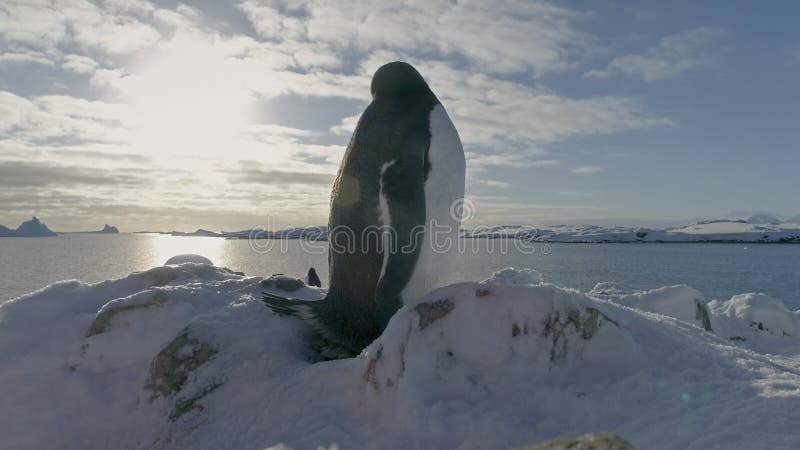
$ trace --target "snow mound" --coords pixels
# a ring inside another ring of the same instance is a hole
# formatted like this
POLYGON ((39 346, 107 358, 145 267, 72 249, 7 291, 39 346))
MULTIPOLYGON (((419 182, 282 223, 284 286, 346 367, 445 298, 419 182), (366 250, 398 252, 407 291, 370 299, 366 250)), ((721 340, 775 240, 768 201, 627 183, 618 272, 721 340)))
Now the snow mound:
POLYGON ((200 255, 192 254, 182 254, 171 257, 167 260, 164 265, 177 265, 187 263, 204 264, 213 265, 212 261, 205 257, 200 255))
POLYGON ((794 352, 800 345, 800 321, 800 311, 790 311, 782 301, 761 293, 749 293, 737 295, 726 301, 716 300, 706 302, 700 292, 688 286, 682 285, 670 286, 644 291, 637 291, 612 282, 603 282, 596 285, 587 295, 604 299, 639 310, 659 314, 692 324, 743 346, 763 352, 787 351, 794 352))
MULTIPOLYGON (((441 288, 400 309, 381 336, 356 358, 314 363, 304 340, 306 330, 300 320, 273 315, 260 299, 263 279, 243 276, 205 263, 166 266, 92 285, 66 281, 0 305, 0 430, 4 448, 31 449, 56 445, 67 449, 137 448, 196 449, 241 448, 471 448, 508 449, 549 439, 599 432, 617 433, 638 448, 659 449, 798 448, 796 426, 800 417, 800 350, 780 355, 759 352, 685 322, 638 309, 647 297, 682 314, 696 294, 687 287, 670 287, 637 297, 602 298, 540 282, 533 272, 507 269, 482 282, 461 283, 441 288)), ((777 330, 778 306, 752 294, 732 301, 724 309, 739 320, 763 319, 765 326, 777 330)), ((325 291, 304 286, 291 294, 301 299, 320 300, 325 291)))
POLYGON ((668 286, 646 291, 634 291, 616 283, 603 282, 596 285, 588 294, 607 299, 626 306, 675 318, 686 322, 695 324, 709 331, 712 329, 708 308, 702 294, 695 289, 685 285, 668 286))
POLYGON ((800 312, 793 312, 788 309, 783 302, 761 293, 748 293, 733 296, 729 301, 721 302, 716 300, 709 303, 710 308, 719 324, 720 332, 734 340, 743 340, 766 336, 798 337, 800 326, 800 312))

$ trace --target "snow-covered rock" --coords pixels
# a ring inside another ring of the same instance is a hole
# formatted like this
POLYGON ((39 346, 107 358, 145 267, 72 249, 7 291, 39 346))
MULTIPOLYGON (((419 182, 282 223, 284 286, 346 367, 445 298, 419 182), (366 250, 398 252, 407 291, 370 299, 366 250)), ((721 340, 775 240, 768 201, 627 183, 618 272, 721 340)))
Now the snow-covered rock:
POLYGON ((202 264, 213 265, 212 261, 205 257, 200 255, 192 254, 180 254, 182 255, 177 255, 170 258, 165 262, 165 265, 178 265, 186 263, 202 264))
POLYGON ((589 293, 591 295, 612 300, 616 303, 642 310, 656 313, 675 318, 686 322, 695 324, 709 331, 712 329, 708 308, 702 294, 695 289, 685 285, 668 286, 646 291, 634 291, 615 283, 604 282, 596 285, 589 293))
MULTIPOLYGON (((305 340, 305 328, 300 320, 273 315, 261 302, 262 278, 242 276, 208 264, 168 265, 90 286, 74 281, 60 283, 0 305, 0 434, 3 448, 30 449, 56 446, 67 449, 136 448, 199 449, 238 448, 472 448, 507 449, 551 439, 601 431, 615 433, 642 449, 797 448, 800 441, 795 429, 800 417, 800 346, 783 346, 780 354, 759 352, 690 323, 639 309, 648 297, 660 305, 656 309, 683 315, 697 293, 686 287, 671 287, 634 298, 631 290, 617 289, 618 298, 590 295, 544 283, 531 272, 504 270, 483 282, 460 283, 439 289, 399 309, 382 335, 356 358, 314 363, 305 340)), ((751 298, 734 302, 726 310, 739 320, 762 319, 766 327, 783 330, 769 301, 751 298)), ((292 295, 314 301, 322 298, 325 291, 305 286, 292 295)), ((797 342, 794 337, 780 336, 784 342, 797 342)))
POLYGON ((799 337, 800 321, 800 313, 790 311, 783 302, 761 293, 747 293, 734 296, 729 300, 722 302, 716 300, 709 303, 709 307, 719 323, 719 332, 728 337, 735 340, 744 340, 767 336, 799 337))

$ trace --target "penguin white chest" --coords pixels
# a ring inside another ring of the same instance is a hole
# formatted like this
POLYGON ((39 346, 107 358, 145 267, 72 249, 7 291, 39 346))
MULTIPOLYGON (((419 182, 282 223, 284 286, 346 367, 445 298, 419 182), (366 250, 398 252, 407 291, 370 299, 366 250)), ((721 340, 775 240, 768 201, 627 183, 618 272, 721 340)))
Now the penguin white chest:
POLYGON ((460 221, 455 205, 464 197, 465 175, 465 159, 462 145, 456 129, 444 108, 439 103, 430 111, 430 143, 427 155, 430 170, 424 187, 426 212, 425 235, 421 241, 418 259, 411 278, 402 293, 404 302, 417 300, 431 290, 439 287, 452 266, 451 262, 457 251, 460 221))

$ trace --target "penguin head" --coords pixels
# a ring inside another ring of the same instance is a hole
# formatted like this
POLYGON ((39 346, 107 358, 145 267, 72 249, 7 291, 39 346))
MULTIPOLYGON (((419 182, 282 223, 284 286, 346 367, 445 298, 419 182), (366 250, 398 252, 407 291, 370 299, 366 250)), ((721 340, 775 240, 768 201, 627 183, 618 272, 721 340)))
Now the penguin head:
POLYGON ((371 93, 373 98, 403 94, 432 94, 431 90, 421 75, 414 67, 407 63, 398 61, 385 64, 376 71, 371 82, 371 93))

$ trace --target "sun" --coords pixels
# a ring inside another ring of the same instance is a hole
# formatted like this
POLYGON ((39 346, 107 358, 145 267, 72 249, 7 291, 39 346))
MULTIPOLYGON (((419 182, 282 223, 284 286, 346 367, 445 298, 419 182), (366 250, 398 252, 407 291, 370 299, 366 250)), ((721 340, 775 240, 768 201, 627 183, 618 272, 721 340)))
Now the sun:
POLYGON ((129 119, 133 135, 133 144, 139 151, 154 156, 171 156, 209 158, 219 158, 220 154, 235 152, 235 146, 246 124, 246 112, 251 96, 242 83, 238 83, 234 67, 227 56, 205 40, 191 37, 177 37, 167 44, 140 69, 126 84, 124 90, 131 106, 129 119))

